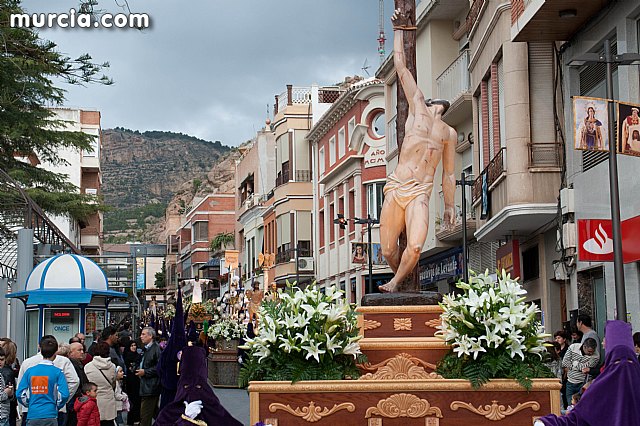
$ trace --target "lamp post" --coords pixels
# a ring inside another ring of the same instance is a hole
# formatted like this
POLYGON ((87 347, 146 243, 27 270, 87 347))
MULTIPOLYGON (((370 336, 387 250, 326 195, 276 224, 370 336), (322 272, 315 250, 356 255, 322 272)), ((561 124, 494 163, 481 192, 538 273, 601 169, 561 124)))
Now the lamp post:
POLYGON ((613 64, 625 65, 640 64, 640 54, 634 53, 627 53, 615 55, 611 55, 611 48, 609 38, 604 43, 603 55, 592 53, 573 58, 567 65, 574 67, 602 63, 606 63, 606 96, 608 101, 609 135, 609 183, 614 256, 614 270, 617 319, 623 321, 627 321, 626 294, 625 286, 621 228, 620 209, 617 163, 617 149, 615 129, 613 125, 615 121, 612 68, 613 64))
POLYGON ((469 278, 468 269, 468 258, 467 235, 467 228, 466 205, 466 186, 473 186, 473 180, 469 181, 466 180, 466 176, 464 170, 461 174, 461 179, 456 181, 456 185, 461 186, 462 194, 462 236, 463 244, 462 242, 463 250, 463 274, 464 282, 468 283, 469 278))
POLYGON ((366 218, 352 218, 354 219, 345 218, 343 214, 338 214, 336 219, 334 219, 333 223, 340 225, 340 229, 345 229, 346 225, 349 220, 353 220, 355 224, 367 224, 368 242, 369 247, 368 250, 368 288, 367 293, 373 293, 372 266, 372 226, 379 223, 379 220, 371 217, 369 213, 366 218))

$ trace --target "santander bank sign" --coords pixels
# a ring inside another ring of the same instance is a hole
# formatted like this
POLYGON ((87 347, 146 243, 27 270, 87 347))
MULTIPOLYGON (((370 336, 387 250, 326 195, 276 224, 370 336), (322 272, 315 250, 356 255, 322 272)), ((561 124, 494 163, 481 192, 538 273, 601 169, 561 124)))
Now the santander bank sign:
MULTIPOLYGON (((578 219, 578 256, 580 261, 598 261, 602 262, 614 260, 613 239, 612 225, 611 220, 605 219, 578 219)), ((628 263, 640 261, 640 216, 624 220, 621 224, 622 240, 623 262, 628 263)))

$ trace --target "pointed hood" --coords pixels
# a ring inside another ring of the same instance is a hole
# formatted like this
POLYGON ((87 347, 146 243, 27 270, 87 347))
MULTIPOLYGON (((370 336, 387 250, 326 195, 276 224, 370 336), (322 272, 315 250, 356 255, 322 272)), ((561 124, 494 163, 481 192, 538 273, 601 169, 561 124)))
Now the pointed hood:
POLYGON ((184 327, 184 317, 182 301, 182 296, 180 288, 178 287, 175 315, 172 326, 171 335, 164 350, 162 351, 158 366, 158 371, 163 387, 167 389, 173 390, 177 389, 178 378, 177 371, 178 358, 177 357, 178 352, 181 351, 186 344, 186 337, 184 327))

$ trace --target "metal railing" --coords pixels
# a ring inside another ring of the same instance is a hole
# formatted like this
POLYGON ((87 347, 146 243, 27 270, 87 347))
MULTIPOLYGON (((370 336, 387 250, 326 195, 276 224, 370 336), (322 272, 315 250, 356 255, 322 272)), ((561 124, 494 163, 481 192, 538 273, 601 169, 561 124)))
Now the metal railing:
POLYGON ((561 144, 553 142, 551 143, 532 143, 528 144, 529 150, 529 167, 561 167, 561 144))
POLYGON ((473 27, 477 19, 479 18, 480 12, 485 1, 486 0, 473 0, 473 1, 466 19, 467 33, 469 33, 473 27))
MULTIPOLYGON (((281 251, 276 254, 276 264, 287 263, 296 258, 296 248, 291 248, 286 250, 281 251)), ((304 248, 300 248, 299 251, 298 257, 310 257, 314 255, 311 249, 304 248)))
POLYGON ((469 50, 464 50, 442 74, 436 79, 437 91, 437 97, 441 99, 446 99, 452 104, 462 95, 470 91, 469 55, 469 50))
POLYGON ((504 156, 506 152, 506 148, 501 148, 474 182, 472 188, 472 204, 473 204, 482 197, 482 191, 483 179, 486 175, 487 184, 487 188, 490 188, 493 183, 505 172, 504 161, 504 156))
POLYGON ((287 86, 287 90, 279 95, 277 98, 278 100, 278 111, 283 111, 286 106, 294 104, 306 104, 311 103, 311 87, 299 87, 287 86))

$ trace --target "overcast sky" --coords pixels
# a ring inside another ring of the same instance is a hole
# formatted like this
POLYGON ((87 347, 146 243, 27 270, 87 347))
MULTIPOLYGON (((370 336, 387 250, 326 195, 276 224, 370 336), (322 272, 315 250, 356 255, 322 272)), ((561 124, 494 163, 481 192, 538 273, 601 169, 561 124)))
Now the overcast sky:
MULTIPOLYGON (((66 87, 68 106, 101 110, 103 128, 122 127, 140 130, 166 130, 185 133, 208 140, 220 140, 223 144, 235 146, 251 138, 264 124, 268 105, 272 112, 274 95, 284 92, 288 83, 298 86, 333 84, 352 74, 365 75, 362 68, 366 58, 372 76, 380 63, 377 51, 378 17, 378 0, 370 0, 127 0, 132 12, 149 13, 153 27, 144 31, 119 29, 41 29, 40 36, 57 43, 60 51, 72 57, 88 52, 98 62, 109 61, 112 67, 106 72, 116 83, 111 86, 66 87)), ((27 12, 66 12, 79 4, 76 0, 22 0, 27 12)), ((99 0, 99 8, 115 14, 122 11, 115 0, 99 0)), ((393 8, 393 0, 385 0, 385 29, 388 39, 392 38, 389 18, 393 8)), ((392 50, 387 40, 387 55, 392 50)))

